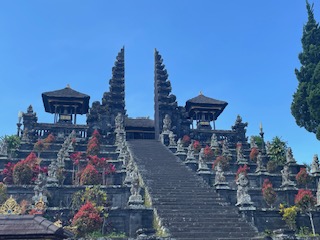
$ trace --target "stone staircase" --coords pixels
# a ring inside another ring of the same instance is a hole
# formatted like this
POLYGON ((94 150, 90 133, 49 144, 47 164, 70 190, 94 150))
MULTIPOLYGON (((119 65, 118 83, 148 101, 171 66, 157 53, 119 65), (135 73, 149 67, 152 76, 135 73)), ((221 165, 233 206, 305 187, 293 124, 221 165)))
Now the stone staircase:
POLYGON ((176 158, 174 154, 170 151, 158 141, 152 140, 132 140, 127 143, 151 197, 152 204, 156 211, 161 221, 162 226, 168 229, 172 239, 177 239, 181 240, 186 239, 253 239, 257 234, 253 227, 243 220, 237 211, 236 207, 229 204, 222 198, 199 177, 176 158))

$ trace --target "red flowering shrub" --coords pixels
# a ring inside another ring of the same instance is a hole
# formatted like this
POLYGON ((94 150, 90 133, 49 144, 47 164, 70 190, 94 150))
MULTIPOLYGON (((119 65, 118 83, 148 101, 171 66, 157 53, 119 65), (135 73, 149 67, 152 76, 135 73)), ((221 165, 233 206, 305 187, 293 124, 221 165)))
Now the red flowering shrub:
POLYGON ((236 178, 237 180, 240 173, 245 173, 243 174, 247 175, 247 172, 250 168, 245 164, 244 166, 240 166, 237 171, 236 176, 236 178))
POLYGON ((70 159, 72 160, 74 165, 79 165, 80 161, 82 158, 82 154, 81 152, 77 152, 75 153, 74 153, 70 155, 70 159))
POLYGON ((100 151, 100 146, 99 139, 96 137, 92 137, 89 141, 87 147, 87 155, 98 155, 98 154, 100 151))
POLYGON ((236 145, 236 149, 237 149, 241 147, 242 147, 242 143, 241 142, 237 142, 236 145))
POLYGON ((255 161, 257 160, 257 155, 258 157, 259 152, 258 148, 254 147, 251 149, 251 151, 249 156, 250 160, 255 161))
POLYGON ((272 206, 275 202, 277 198, 277 195, 273 188, 273 186, 269 179, 265 179, 263 183, 262 190, 262 194, 264 199, 269 206, 272 206))
POLYGON ((23 185, 26 184, 30 184, 33 177, 33 175, 32 168, 22 160, 23 161, 20 161, 16 164, 15 165, 13 169, 13 181, 15 184, 19 184, 23 185))
POLYGON ((188 135, 184 135, 182 139, 183 146, 185 147, 189 146, 189 145, 191 141, 190 137, 188 135))
POLYGON ((44 151, 45 147, 44 141, 40 139, 34 144, 34 150, 38 152, 40 152, 44 151))
POLYGON ((102 226, 103 221, 98 211, 91 202, 88 201, 87 203, 83 205, 75 215, 72 221, 72 225, 77 227, 80 236, 89 233, 99 230, 102 226))
POLYGON ((101 137, 101 136, 98 130, 96 128, 92 134, 92 137, 96 137, 99 141, 101 137))
POLYGON ((205 160, 212 160, 214 156, 214 153, 212 149, 207 145, 204 149, 204 154, 205 160))
POLYGON ((13 182, 16 184, 30 184, 34 182, 37 178, 39 172, 46 173, 48 172, 47 167, 42 168, 39 166, 38 159, 34 152, 31 152, 27 157, 26 159, 20 161, 16 164, 14 165, 13 170, 12 177, 13 175, 13 182))
POLYGON ((195 153, 199 153, 201 149, 201 147, 200 142, 196 140, 196 141, 193 142, 193 146, 194 150, 195 153))
POLYGON ((299 189, 298 193, 295 197, 295 202, 296 206, 300 208, 303 212, 310 211, 310 209, 312 209, 316 203, 316 199, 315 198, 310 190, 300 189, 299 189))
POLYGON ((13 169, 15 164, 14 164, 11 162, 8 163, 4 165, 4 169, 1 173, 3 176, 3 182, 7 184, 13 184, 13 169))
POLYGON ((55 141, 55 138, 53 134, 51 133, 42 141, 46 144, 49 144, 55 141))
POLYGON ((92 164, 88 164, 84 170, 82 172, 80 178, 80 184, 85 185, 92 185, 101 184, 102 178, 101 180, 101 176, 94 166, 92 164))
POLYGON ((307 168, 300 168, 300 171, 297 173, 296 178, 298 184, 301 185, 308 186, 306 185, 312 181, 312 178, 308 173, 306 169, 307 168))
POLYGON ((229 167, 229 161, 227 157, 223 156, 218 156, 213 163, 213 164, 212 168, 214 169, 220 161, 221 166, 223 170, 227 170, 229 167))

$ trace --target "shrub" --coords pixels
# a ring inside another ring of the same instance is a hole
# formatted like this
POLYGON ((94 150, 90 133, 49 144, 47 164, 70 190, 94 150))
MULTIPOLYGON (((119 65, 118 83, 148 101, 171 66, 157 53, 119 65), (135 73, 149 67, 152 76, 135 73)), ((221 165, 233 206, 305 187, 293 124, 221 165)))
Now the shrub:
POLYGON ((80 179, 80 184, 85 185, 92 185, 101 184, 102 178, 101 180, 101 176, 96 169, 92 164, 88 164, 84 170, 82 171, 80 179))
POLYGON ((14 166, 13 171, 13 180, 15 184, 20 184, 22 185, 27 184, 31 184, 31 181, 33 177, 33 173, 32 168, 23 161, 20 161, 14 166))
POLYGON ((190 137, 188 135, 184 135, 182 139, 183 146, 185 147, 189 146, 189 145, 191 141, 190 137))
POLYGON ((13 184, 13 169, 15 164, 11 163, 13 162, 8 162, 10 163, 5 164, 4 169, 1 173, 3 175, 3 179, 4 183, 9 184, 13 184))
POLYGON ((310 190, 300 189, 299 189, 298 193, 295 197, 295 203, 298 208, 303 212, 305 212, 309 211, 313 208, 316 203, 316 199, 315 198, 310 190))
POLYGON ((236 175, 236 179, 238 179, 238 176, 241 174, 239 173, 244 173, 242 174, 247 175, 247 172, 250 168, 245 164, 244 166, 240 166, 237 171, 236 175))
POLYGON ((74 217, 72 221, 72 225, 76 227, 80 236, 82 236, 86 234, 87 233, 91 233, 95 231, 100 229, 102 227, 102 223, 103 221, 98 211, 91 202, 88 201, 87 203, 82 206, 74 217))
POLYGON ((273 160, 269 161, 268 160, 267 166, 267 170, 270 174, 271 173, 275 172, 278 166, 278 163, 275 161, 271 161, 273 160))
POLYGON ((194 151, 195 153, 199 153, 201 149, 201 145, 199 141, 197 141, 197 140, 193 142, 194 151))
POLYGON ((272 206, 275 202, 277 198, 277 195, 273 188, 273 186, 269 179, 265 179, 263 183, 262 190, 262 194, 264 199, 268 205, 272 207, 272 206))
POLYGON ((107 205, 107 195, 105 191, 101 190, 99 186, 94 186, 92 187, 88 187, 84 190, 79 191, 73 194, 72 199, 72 208, 73 210, 77 210, 85 203, 89 201, 90 202, 100 211, 102 211, 107 205))
POLYGON ((228 170, 229 168, 229 161, 227 157, 225 156, 218 156, 213 163, 213 164, 212 168, 214 169, 220 161, 221 166, 223 170, 228 170))
POLYGON ((254 148, 256 147, 252 148, 249 156, 250 160, 254 161, 255 162, 256 162, 259 152, 258 148, 254 148))
POLYGON ((207 145, 204 149, 204 154, 205 160, 206 160, 208 161, 213 159, 214 155, 214 153, 212 149, 207 145))
POLYGON ((7 186, 2 182, 0 182, 0 204, 3 204, 7 199, 7 186))
POLYGON ((87 147, 87 155, 98 155, 100 151, 100 146, 99 139, 96 137, 92 137, 89 141, 87 147))
POLYGON ((273 138, 270 144, 270 146, 268 150, 269 152, 269 156, 271 160, 276 162, 277 164, 281 165, 285 164, 286 160, 287 143, 281 140, 281 138, 276 136, 276 137, 273 138))
POLYGON ((290 230, 296 230, 296 218, 298 210, 299 209, 295 206, 289 207, 286 208, 283 204, 280 204, 279 208, 280 212, 281 215, 282 213, 282 218, 286 223, 290 230))
POLYGON ((306 185, 312 181, 312 178, 308 173, 306 169, 307 168, 300 168, 300 171, 297 173, 296 178, 298 184, 301 185, 308 186, 306 185))

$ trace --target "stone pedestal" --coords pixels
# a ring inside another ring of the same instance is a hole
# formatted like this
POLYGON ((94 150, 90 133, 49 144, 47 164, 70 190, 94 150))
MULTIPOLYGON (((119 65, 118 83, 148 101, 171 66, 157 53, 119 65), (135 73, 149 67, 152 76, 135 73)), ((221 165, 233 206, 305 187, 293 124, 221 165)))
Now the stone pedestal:
POLYGON ((212 181, 211 178, 212 180, 212 175, 210 171, 209 170, 205 171, 206 170, 201 170, 197 172, 197 175, 202 177, 206 183, 207 182, 209 185, 212 185, 212 181))
POLYGON ((186 160, 187 154, 184 152, 183 152, 179 151, 181 152, 176 152, 175 155, 176 156, 181 160, 184 161, 186 160))
POLYGON ((198 167, 198 164, 196 160, 188 160, 190 161, 186 161, 184 162, 186 166, 193 170, 193 171, 197 171, 198 167))
POLYGON ((225 190, 230 189, 230 188, 228 184, 228 182, 219 182, 214 184, 215 189, 220 190, 225 190))
POLYGON ((144 202, 141 195, 131 195, 129 198, 128 204, 129 208, 137 209, 138 207, 138 209, 145 208, 144 203, 144 202))

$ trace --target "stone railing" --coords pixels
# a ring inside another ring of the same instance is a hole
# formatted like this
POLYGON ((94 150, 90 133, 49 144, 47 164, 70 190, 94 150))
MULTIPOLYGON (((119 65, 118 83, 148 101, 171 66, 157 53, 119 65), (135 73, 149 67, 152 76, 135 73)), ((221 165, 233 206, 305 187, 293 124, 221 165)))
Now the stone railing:
POLYGON ((53 133, 54 135, 60 137, 58 136, 64 137, 70 135, 73 130, 76 132, 76 137, 79 138, 86 138, 87 136, 88 125, 84 125, 64 124, 55 123, 57 124, 39 123, 37 123, 34 128, 34 136, 37 138, 41 137, 46 137, 48 134, 53 133))
POLYGON ((213 133, 217 136, 217 140, 220 141, 227 139, 229 144, 232 143, 236 143, 238 138, 237 134, 235 131, 231 130, 203 130, 195 129, 190 131, 190 135, 192 139, 197 140, 202 143, 205 144, 209 144, 211 140, 211 137, 213 133))

